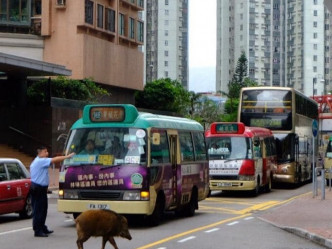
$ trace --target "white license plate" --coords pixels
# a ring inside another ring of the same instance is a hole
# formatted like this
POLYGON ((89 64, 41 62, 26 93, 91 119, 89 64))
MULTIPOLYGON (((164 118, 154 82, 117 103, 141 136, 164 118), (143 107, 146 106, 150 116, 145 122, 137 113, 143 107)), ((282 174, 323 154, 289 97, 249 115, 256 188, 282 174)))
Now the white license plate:
POLYGON ((232 183, 228 182, 224 182, 220 183, 217 183, 217 186, 220 187, 231 187, 232 185, 232 183))
POLYGON ((88 209, 110 209, 109 205, 107 204, 97 204, 91 203, 89 204, 88 205, 88 209))

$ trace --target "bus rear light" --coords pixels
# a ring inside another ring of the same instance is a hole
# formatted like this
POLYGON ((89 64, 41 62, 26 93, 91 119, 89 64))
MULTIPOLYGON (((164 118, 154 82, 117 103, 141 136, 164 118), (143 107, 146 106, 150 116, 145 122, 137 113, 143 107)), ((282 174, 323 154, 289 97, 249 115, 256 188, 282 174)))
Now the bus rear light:
POLYGON ((254 161, 252 160, 243 160, 243 162, 239 172, 239 175, 255 175, 255 168, 254 161))

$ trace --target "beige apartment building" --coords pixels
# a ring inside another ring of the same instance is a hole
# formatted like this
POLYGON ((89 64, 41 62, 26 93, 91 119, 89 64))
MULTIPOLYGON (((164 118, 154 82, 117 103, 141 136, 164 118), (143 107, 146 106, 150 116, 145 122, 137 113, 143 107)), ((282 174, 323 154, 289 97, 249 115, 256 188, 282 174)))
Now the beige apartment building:
MULTIPOLYGON (((131 93, 135 90, 143 90, 143 54, 140 48, 143 44, 144 30, 144 23, 139 17, 144 9, 144 0, 82 0, 78 1, 54 0, 24 0, 10 1, 2 1, 0 13, 0 52, 65 66, 71 73, 71 78, 80 79, 91 77, 98 83, 115 88, 125 89, 131 93)), ((128 96, 128 92, 122 91, 124 96, 128 96)), ((123 101, 131 101, 124 97, 123 101)))
POLYGON ((112 95, 105 101, 109 103, 129 103, 134 104, 134 92, 144 88, 144 56, 142 50, 144 39, 144 24, 143 20, 144 0, 2 0, 0 4, 0 117, 3 121, 0 125, 0 144, 17 139, 19 144, 26 140, 26 147, 42 143, 54 147, 57 142, 58 135, 67 132, 77 115, 68 111, 66 115, 58 108, 56 112, 51 102, 49 107, 32 107, 27 104, 27 88, 31 82, 37 78, 64 75, 74 79, 92 78, 95 82, 107 88, 112 95), (4 138, 9 134, 13 134, 9 139, 4 138))

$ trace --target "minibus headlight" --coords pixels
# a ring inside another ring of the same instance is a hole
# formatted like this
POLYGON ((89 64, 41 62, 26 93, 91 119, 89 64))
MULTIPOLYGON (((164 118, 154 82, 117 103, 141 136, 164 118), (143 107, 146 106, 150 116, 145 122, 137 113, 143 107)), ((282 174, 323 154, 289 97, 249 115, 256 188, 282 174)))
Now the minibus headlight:
POLYGON ((242 181, 255 181, 255 176, 241 175, 239 175, 239 180, 242 181))
POLYGON ((59 198, 63 198, 64 192, 61 188, 58 192, 59 198))
POLYGON ((142 192, 136 191, 126 191, 123 196, 123 200, 149 200, 149 192, 147 191, 140 191, 142 192))
POLYGON ((78 199, 78 192, 75 190, 69 190, 65 191, 62 192, 64 192, 63 195, 64 199, 78 199))
POLYGON ((123 196, 123 200, 140 200, 140 192, 136 191, 134 192, 126 191, 123 196))

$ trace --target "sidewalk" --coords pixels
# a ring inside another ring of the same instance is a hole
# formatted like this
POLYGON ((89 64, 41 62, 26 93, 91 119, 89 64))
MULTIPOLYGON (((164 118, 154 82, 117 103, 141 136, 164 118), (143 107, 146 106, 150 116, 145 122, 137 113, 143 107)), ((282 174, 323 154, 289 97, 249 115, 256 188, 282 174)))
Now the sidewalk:
POLYGON ((329 191, 329 188, 325 188, 325 199, 321 200, 321 192, 319 188, 318 195, 314 197, 312 192, 304 195, 275 208, 269 210, 260 217, 261 219, 287 231, 308 239, 328 248, 332 248, 332 191, 329 191))

